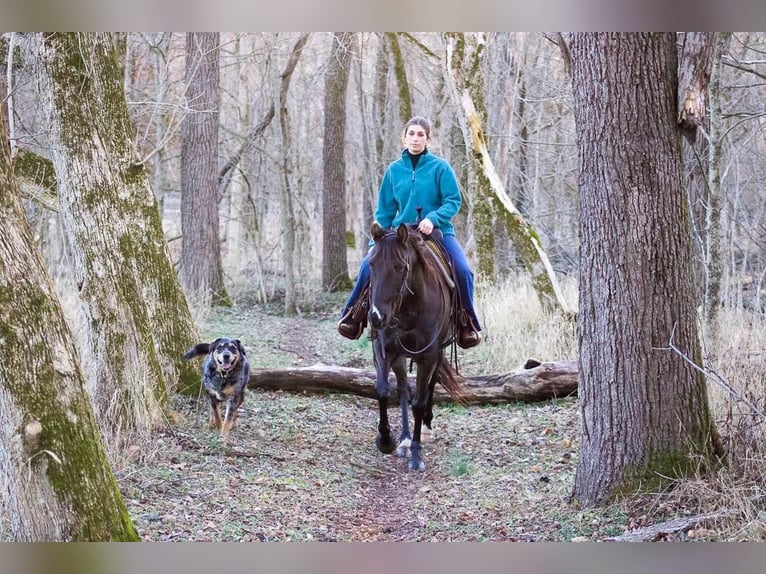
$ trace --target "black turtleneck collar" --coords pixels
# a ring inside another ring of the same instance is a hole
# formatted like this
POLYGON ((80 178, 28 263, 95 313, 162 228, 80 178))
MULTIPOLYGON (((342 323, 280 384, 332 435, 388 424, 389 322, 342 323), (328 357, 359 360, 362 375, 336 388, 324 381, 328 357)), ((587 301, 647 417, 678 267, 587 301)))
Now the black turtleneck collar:
POLYGON ((420 158, 422 156, 428 153, 427 147, 424 151, 419 154, 415 155, 411 154, 409 150, 405 150, 406 153, 409 157, 411 161, 413 170, 415 169, 420 158))

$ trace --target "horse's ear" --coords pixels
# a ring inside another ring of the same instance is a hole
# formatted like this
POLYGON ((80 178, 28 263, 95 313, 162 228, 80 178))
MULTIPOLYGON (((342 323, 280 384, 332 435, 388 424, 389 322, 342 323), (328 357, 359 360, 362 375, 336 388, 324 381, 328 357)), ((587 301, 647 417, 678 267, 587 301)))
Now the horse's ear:
POLYGON ((377 241, 383 237, 384 231, 380 224, 376 221, 372 221, 371 228, 370 232, 373 240, 377 241))
POLYGON ((397 235, 398 239, 402 244, 406 244, 409 238, 409 231, 407 225, 401 222, 397 229, 397 235))

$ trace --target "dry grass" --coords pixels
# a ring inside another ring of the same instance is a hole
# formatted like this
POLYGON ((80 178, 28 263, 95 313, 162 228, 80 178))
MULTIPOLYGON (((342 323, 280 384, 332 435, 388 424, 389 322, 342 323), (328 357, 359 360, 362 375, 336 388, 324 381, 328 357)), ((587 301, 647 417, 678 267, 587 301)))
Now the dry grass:
MULTIPOLYGON (((527 278, 513 276, 494 286, 483 284, 477 285, 476 307, 483 324, 487 344, 476 349, 484 349, 480 370, 486 372, 502 372, 514 369, 531 357, 544 361, 577 359, 576 325, 556 314, 545 313, 542 309, 535 291, 527 278)), ((561 285, 565 297, 571 308, 576 308, 577 284, 571 279, 564 279, 561 285)))

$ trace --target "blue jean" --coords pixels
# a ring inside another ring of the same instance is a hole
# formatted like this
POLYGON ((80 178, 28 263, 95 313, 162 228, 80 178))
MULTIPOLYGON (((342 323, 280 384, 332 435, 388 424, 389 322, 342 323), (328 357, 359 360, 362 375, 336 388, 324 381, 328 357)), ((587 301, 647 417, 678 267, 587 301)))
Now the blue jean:
MULTIPOLYGON (((477 329, 481 331, 482 327, 474 308, 474 274, 470 267, 462 247, 454 235, 444 235, 443 244, 451 259, 454 267, 460 297, 465 308, 477 329)), ((368 283, 370 274, 369 261, 369 250, 361 262, 355 285, 340 316, 344 316, 357 300, 364 286, 368 283)))

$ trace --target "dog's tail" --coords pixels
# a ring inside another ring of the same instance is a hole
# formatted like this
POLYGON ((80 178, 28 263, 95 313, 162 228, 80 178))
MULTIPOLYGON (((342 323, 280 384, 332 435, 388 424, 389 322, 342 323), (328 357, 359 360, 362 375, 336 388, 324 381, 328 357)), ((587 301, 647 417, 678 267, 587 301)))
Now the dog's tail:
POLYGON ((199 356, 203 356, 209 354, 211 346, 211 343, 198 343, 184 354, 182 358, 186 360, 199 356))

